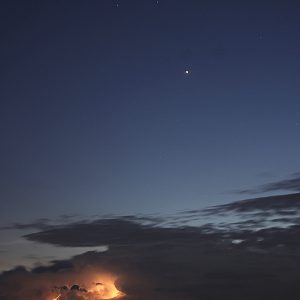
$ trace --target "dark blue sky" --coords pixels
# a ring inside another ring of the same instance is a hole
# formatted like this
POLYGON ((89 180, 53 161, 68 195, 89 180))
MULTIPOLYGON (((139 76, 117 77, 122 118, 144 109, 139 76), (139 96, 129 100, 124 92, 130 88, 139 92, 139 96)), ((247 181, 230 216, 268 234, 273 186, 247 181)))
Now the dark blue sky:
POLYGON ((241 199, 232 190, 247 189, 267 182, 281 179, 299 170, 300 133, 300 25, 298 1, 233 1, 160 0, 34 1, 1 1, 0 17, 1 47, 0 131, 1 137, 0 159, 1 199, 1 221, 20 221, 69 213, 86 214, 172 212, 241 199))

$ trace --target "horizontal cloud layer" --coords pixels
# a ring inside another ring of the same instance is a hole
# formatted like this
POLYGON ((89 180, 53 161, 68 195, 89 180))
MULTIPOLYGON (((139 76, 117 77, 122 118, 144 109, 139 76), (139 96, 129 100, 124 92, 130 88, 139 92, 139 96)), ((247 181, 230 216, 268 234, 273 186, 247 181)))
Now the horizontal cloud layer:
POLYGON ((290 178, 279 181, 277 181, 262 185, 258 187, 253 189, 249 189, 238 191, 238 193, 243 194, 254 194, 270 192, 285 191, 296 192, 300 192, 300 173, 295 173, 290 178))

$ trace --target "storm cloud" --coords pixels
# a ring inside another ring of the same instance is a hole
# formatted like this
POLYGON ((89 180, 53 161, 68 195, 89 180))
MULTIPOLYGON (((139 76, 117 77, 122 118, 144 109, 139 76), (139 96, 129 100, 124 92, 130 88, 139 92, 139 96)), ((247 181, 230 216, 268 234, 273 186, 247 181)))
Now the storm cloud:
POLYGON ((300 292, 298 281, 300 274, 300 226, 297 222, 297 212, 300 207, 300 193, 291 195, 267 197, 245 200, 209 208, 205 210, 186 211, 174 217, 173 226, 165 226, 166 222, 160 218, 127 216, 95 220, 91 221, 87 220, 53 226, 25 236, 25 238, 37 243, 45 243, 70 247, 108 245, 109 250, 105 252, 88 252, 65 261, 53 261, 50 265, 37 267, 30 271, 20 267, 0 275, 0 300, 35 300, 39 299, 52 300, 58 289, 64 288, 64 299, 84 300, 91 299, 85 289, 87 281, 95 284, 95 280, 88 280, 90 274, 109 274, 114 278, 117 288, 125 294, 123 300, 154 300, 243 299, 294 299, 295 294, 300 292), (236 216, 228 219, 226 225, 223 220, 224 229, 217 229, 213 222, 197 226, 187 225, 186 220, 223 215, 236 216), (257 224, 261 225, 261 219, 271 215, 274 220, 271 225, 257 230, 257 224), (278 227, 276 222, 283 222, 284 226, 278 227), (237 216, 241 216, 241 221, 236 221, 237 216), (250 215, 250 219, 245 219, 245 215, 250 215), (79 288, 72 289, 73 284, 79 288), (237 230, 233 230, 233 224, 237 230))

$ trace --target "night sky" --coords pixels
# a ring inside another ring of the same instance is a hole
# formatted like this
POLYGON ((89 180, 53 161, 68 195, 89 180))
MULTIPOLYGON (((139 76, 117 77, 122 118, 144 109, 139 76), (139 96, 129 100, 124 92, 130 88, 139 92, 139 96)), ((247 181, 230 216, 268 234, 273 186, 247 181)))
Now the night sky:
POLYGON ((125 300, 274 299, 295 300, 300 293, 300 34, 300 1, 129 0, 0 0, 0 300, 108 299, 117 294, 99 295, 113 287, 123 293, 121 299, 125 300))
POLYGON ((38 218, 54 218, 63 214, 93 215, 100 214, 171 213, 186 209, 194 209, 241 199, 241 194, 235 192, 286 178, 299 171, 300 133, 300 25, 298 1, 237 1, 153 0, 26 1, 2 0, 0 11, 1 53, 0 126, 1 146, 0 150, 1 206, 0 214, 1 224, 34 220, 38 218))

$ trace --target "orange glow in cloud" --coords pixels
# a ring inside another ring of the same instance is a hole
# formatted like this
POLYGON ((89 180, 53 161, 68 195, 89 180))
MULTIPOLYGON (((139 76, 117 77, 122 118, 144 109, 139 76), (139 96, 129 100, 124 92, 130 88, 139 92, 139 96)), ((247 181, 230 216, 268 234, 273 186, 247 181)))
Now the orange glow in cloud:
POLYGON ((66 279, 62 286, 55 287, 53 293, 57 294, 46 300, 67 300, 71 295, 73 299, 87 300, 98 300, 121 299, 125 294, 118 290, 115 284, 117 278, 114 275, 106 274, 84 273, 72 278, 66 278, 66 279))

